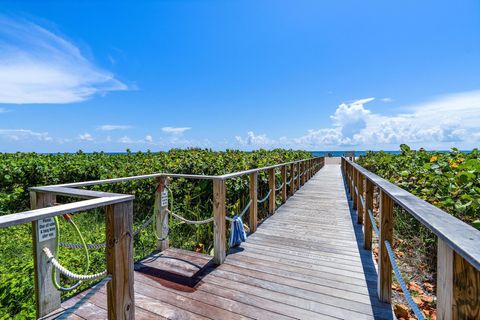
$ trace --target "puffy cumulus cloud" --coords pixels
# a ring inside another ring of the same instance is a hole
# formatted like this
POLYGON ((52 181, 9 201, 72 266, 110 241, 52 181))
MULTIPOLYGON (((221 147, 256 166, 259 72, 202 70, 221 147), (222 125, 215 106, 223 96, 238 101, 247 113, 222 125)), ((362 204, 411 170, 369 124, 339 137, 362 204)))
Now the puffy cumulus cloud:
POLYGON ((0 129, 0 137, 11 141, 33 140, 40 141, 52 141, 52 139, 49 135, 48 132, 45 132, 41 133, 26 129, 0 129))
POLYGON ((236 136, 235 138, 237 142, 241 145, 246 146, 261 146, 265 147, 266 146, 272 145, 276 142, 267 137, 265 134, 256 135, 253 131, 248 131, 246 137, 236 136))
POLYGON ((52 104, 77 102, 83 101, 96 94, 104 94, 110 91, 121 90, 127 90, 127 86, 115 78, 112 73, 96 66, 92 61, 86 58, 74 44, 63 37, 34 23, 18 17, 14 19, 0 14, 0 103, 25 104, 52 103, 52 104))
POLYGON ((148 143, 153 143, 153 137, 151 135, 147 135, 144 140, 148 143))
POLYGON ((181 135, 187 131, 192 129, 189 127, 164 127, 160 129, 166 133, 176 135, 181 135))
POLYGON ((358 148, 368 149, 391 148, 398 148, 399 144, 406 143, 416 147, 439 148, 449 148, 453 146, 461 148, 472 148, 477 146, 480 141, 480 91, 472 91, 441 96, 426 102, 410 106, 403 107, 404 113, 393 115, 383 115, 367 109, 365 105, 375 98, 367 98, 348 103, 343 103, 338 106, 334 114, 330 117, 332 121, 331 127, 308 130, 306 134, 300 137, 272 139, 264 135, 258 135, 249 131, 246 138, 236 137, 238 143, 252 148, 259 147, 285 147, 313 149, 358 148))

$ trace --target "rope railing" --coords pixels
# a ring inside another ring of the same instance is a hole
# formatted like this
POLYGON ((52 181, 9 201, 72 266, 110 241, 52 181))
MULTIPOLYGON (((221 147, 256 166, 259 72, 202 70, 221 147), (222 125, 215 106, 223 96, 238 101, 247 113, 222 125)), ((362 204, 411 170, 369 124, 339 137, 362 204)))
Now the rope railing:
MULTIPOLYGON (((241 218, 242 218, 249 209, 252 203, 252 202, 251 198, 240 214, 236 215, 241 218)), ((234 222, 234 219, 227 216, 226 215, 225 219, 231 222, 234 222)))
POLYGON ((425 320, 423 313, 419 309, 416 303, 414 302, 408 289, 398 268, 395 258, 394 253, 388 240, 385 240, 384 244, 386 249, 388 253, 389 259, 396 278, 399 283, 402 290, 405 298, 411 309, 414 313, 418 320, 425 320))
POLYGON ((369 219, 370 217, 372 227, 375 232, 377 236, 378 238, 380 234, 380 232, 376 224, 376 222, 372 212, 368 207, 367 210, 369 215, 369 219))
POLYGON ((107 271, 105 270, 99 273, 94 274, 90 275, 82 275, 74 273, 70 271, 64 267, 56 260, 54 256, 51 252, 50 249, 45 247, 43 250, 44 253, 47 257, 49 262, 51 262, 54 267, 62 274, 67 277, 77 281, 90 281, 105 278, 107 275, 107 271))
MULTIPOLYGON (((415 315, 419 320, 425 320, 425 317, 417 305, 412 298, 411 294, 407 287, 399 269, 396 261, 394 252, 389 241, 384 239, 383 243, 389 259, 392 269, 399 284, 401 288, 405 298, 410 308, 415 315)), ((354 191, 362 205, 362 208, 365 208, 368 213, 369 218, 371 222, 371 226, 377 237, 381 239, 380 235, 380 231, 376 223, 375 218, 371 209, 366 206, 365 199, 363 195, 359 193, 359 191, 354 179, 347 173, 347 177, 353 187, 350 193, 354 190, 354 191)), ((357 214, 361 214, 357 210, 357 214)))
POLYGON ((257 203, 260 204, 266 201, 269 197, 272 191, 271 189, 270 189, 266 196, 260 200, 257 200, 257 203))
POLYGON ((274 190, 277 191, 283 190, 282 189, 284 185, 284 183, 282 183, 279 187, 274 190))
POLYGON ((172 216, 178 219, 187 224, 191 224, 198 225, 206 224, 214 221, 214 217, 210 217, 210 218, 202 220, 189 220, 169 210, 167 210, 172 216))

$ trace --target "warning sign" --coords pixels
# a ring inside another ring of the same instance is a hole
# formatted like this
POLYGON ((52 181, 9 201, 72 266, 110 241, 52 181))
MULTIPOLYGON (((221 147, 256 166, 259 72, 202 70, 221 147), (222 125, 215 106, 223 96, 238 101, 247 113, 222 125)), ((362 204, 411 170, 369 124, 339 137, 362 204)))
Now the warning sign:
POLYGON ((167 190, 164 190, 161 194, 161 206, 164 207, 168 206, 168 194, 167 190))
POLYGON ((48 219, 39 220, 38 223, 38 232, 39 242, 42 242, 50 239, 54 239, 56 236, 56 230, 54 218, 46 218, 48 219))

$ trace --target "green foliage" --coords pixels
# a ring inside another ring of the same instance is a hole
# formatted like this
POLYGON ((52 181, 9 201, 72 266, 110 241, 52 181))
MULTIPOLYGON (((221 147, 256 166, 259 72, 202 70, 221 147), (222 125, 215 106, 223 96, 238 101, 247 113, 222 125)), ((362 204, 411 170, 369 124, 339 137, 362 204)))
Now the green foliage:
POLYGON ((382 152, 367 152, 366 156, 360 157, 359 162, 362 166, 408 191, 462 220, 472 225, 480 216, 480 154, 476 148, 471 153, 463 153, 454 148, 449 152, 445 153, 433 152, 428 152, 424 150, 414 151, 405 145, 401 145, 401 154, 389 154, 382 152))
MULTIPOLYGON (((259 150, 251 153, 232 150, 221 152, 214 152, 210 150, 194 149, 183 150, 175 149, 168 152, 157 153, 145 152, 112 155, 103 153, 86 154, 80 151, 75 154, 44 154, 28 153, 0 154, 0 215, 14 213, 28 210, 30 206, 28 188, 34 186, 105 179, 162 172, 216 175, 312 157, 309 152, 276 149, 271 151, 259 150)), ((2 265, 0 263, 0 319, 18 318, 22 319, 35 317, 31 229, 30 225, 22 225, 12 228, 0 229, 0 248, 2 265)), ((212 182, 203 180, 172 179, 170 185, 174 200, 174 210, 189 219, 201 220, 212 216, 212 182)), ((156 182, 151 179, 91 187, 94 190, 115 192, 135 195, 134 208, 134 228, 138 227, 152 213, 156 182)), ((190 250, 203 247, 204 252, 209 253, 213 246, 213 225, 195 226, 183 224, 176 220, 170 220, 170 240, 173 246, 190 250)), ((103 212, 100 208, 80 214, 75 214, 74 218, 88 244, 104 242, 105 229, 103 212)), ((227 209, 230 214, 238 213, 248 201, 248 176, 227 180, 227 209)), ((136 260, 151 254, 155 247, 155 239, 150 226, 137 236, 134 243, 136 260)), ((81 251, 62 248, 60 252, 60 261, 74 272, 83 273, 84 257, 81 251)), ((91 273, 99 272, 105 268, 105 259, 104 250, 91 251, 91 273)), ((78 237, 67 222, 61 221, 62 242, 80 243, 78 237)), ((262 172, 259 176, 259 196, 264 195, 268 191, 267 176, 262 172)), ((64 203, 76 200, 64 197, 57 197, 57 202, 64 203)), ((86 282, 80 289, 92 285, 86 282)), ((61 283, 70 284, 65 278, 61 283)), ((62 295, 65 298, 73 294, 62 295)))
MULTIPOLYGON (((366 156, 361 156, 358 161, 360 165, 441 209, 480 230, 480 154, 476 148, 471 153, 463 153, 454 148, 449 152, 428 152, 422 149, 416 151, 405 145, 400 145, 401 154, 388 154, 384 152, 367 152, 366 156)), ((404 244, 403 250, 421 253, 421 258, 431 271, 435 271, 436 265, 436 239, 435 235, 404 210, 396 209, 395 214, 395 220, 394 224, 395 238, 404 244)))

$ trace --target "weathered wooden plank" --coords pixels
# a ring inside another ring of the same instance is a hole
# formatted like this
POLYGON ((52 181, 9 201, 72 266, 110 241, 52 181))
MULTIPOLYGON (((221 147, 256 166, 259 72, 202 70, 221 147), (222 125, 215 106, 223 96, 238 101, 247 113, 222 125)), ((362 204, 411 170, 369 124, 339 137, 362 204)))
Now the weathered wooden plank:
POLYGON ((365 175, 367 179, 380 188, 393 199, 395 203, 404 209, 445 242, 478 270, 480 270, 480 246, 477 245, 480 243, 480 232, 471 226, 451 215, 421 199, 415 196, 403 189, 372 173, 355 163, 349 162, 350 165, 365 175))
POLYGON ((225 219, 226 213, 226 189, 224 180, 217 179, 213 181, 213 201, 214 223, 214 259, 215 263, 220 264, 224 262, 226 255, 226 223, 225 219))
POLYGON ((362 174, 358 171, 357 172, 357 184, 358 182, 357 191, 358 191, 357 196, 357 223, 359 224, 363 224, 364 211, 364 207, 362 201, 362 197, 364 197, 364 191, 363 193, 364 185, 364 178, 362 174))
POLYGON ((476 269, 470 264, 465 259, 455 252, 454 257, 453 278, 454 282, 453 289, 453 319, 480 319, 480 271, 476 269))
POLYGON ((391 245, 393 242, 393 212, 394 204, 389 195, 381 191, 380 194, 380 235, 379 239, 378 280, 378 292, 380 301, 390 303, 391 299, 392 272, 392 268, 387 251, 385 247, 385 241, 388 241, 391 245))
POLYGON ((281 169, 281 175, 282 185, 281 194, 282 204, 286 202, 287 198, 287 168, 286 166, 282 166, 281 169))
POLYGON ((113 278, 107 283, 108 313, 109 319, 134 319, 135 315, 135 303, 133 287, 134 286, 133 263, 133 233, 132 229, 133 223, 133 201, 129 201, 123 203, 112 205, 106 207, 106 246, 107 272, 113 278))
POLYGON ((276 178, 275 173, 275 169, 269 169, 268 172, 268 181, 270 192, 268 203, 268 210, 269 214, 273 214, 275 212, 276 206, 276 181, 275 183, 276 178))
POLYGON ((290 164, 290 196, 293 196, 295 192, 295 178, 294 180, 295 174, 295 166, 292 162, 292 164, 290 164))
MULTIPOLYGON (((240 248, 233 249, 221 265, 215 268, 210 263, 211 257, 188 251, 171 248, 162 253, 172 258, 147 260, 150 268, 146 273, 136 271, 135 300, 138 318, 154 314, 160 318, 193 319, 330 319, 334 318, 363 319, 392 319, 390 305, 379 302, 377 288, 377 277, 371 252, 362 249, 361 227, 351 215, 346 199, 339 166, 328 166, 316 176, 308 181, 310 170, 306 161, 303 168, 305 183, 302 188, 277 210, 273 216, 262 223, 240 248), (179 272, 201 280, 192 288, 158 276, 156 269, 167 269, 171 273, 179 272)), ((106 307, 101 294, 106 290, 102 289, 88 301, 95 306, 106 307)), ((214 199, 225 199, 225 187, 214 184, 214 199)), ((295 182, 299 182, 298 173, 295 182)))
POLYGON ((373 191, 374 193, 373 184, 367 179, 366 178, 366 183, 365 198, 366 196, 365 204, 364 213, 363 211, 364 219, 364 248, 370 250, 372 246, 372 222, 369 216, 368 210, 373 210, 373 191))
POLYGON ((448 320, 453 319, 453 284, 454 286, 453 277, 454 257, 453 250, 449 247, 447 243, 440 239, 438 239, 438 244, 437 251, 438 249, 437 262, 437 319, 442 320, 448 320))
POLYGON ((154 209, 156 213, 156 230, 158 238, 157 239, 157 249, 161 251, 166 250, 169 246, 169 241, 168 237, 169 229, 168 194, 166 194, 166 204, 164 200, 168 179, 164 176, 160 176, 162 177, 157 178, 157 186, 155 194, 155 200, 154 209))
MULTIPOLYGON (((54 224, 53 218, 42 220, 32 222, 32 232, 33 254, 34 261, 36 310, 37 318, 43 317, 60 308, 61 307, 60 292, 54 287, 51 274, 53 267, 44 253, 42 249, 47 248, 55 255, 56 251, 56 239, 58 230, 55 231, 53 237, 48 236, 44 238, 44 232, 54 224)), ((39 192, 31 192, 30 195, 31 206, 34 210, 53 206, 56 201, 56 195, 39 192)), ((57 272, 57 281, 59 276, 57 272)))

